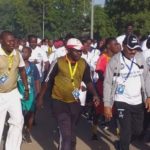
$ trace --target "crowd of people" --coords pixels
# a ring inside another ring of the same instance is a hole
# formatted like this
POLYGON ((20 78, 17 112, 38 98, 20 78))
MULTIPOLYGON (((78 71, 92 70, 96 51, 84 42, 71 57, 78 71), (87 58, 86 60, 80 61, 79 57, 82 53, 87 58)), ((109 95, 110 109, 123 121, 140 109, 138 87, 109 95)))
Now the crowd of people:
POLYGON ((125 29, 125 34, 117 37, 112 37, 102 38, 98 41, 88 38, 78 39, 72 35, 66 38, 53 41, 46 38, 42 40, 35 35, 29 35, 27 39, 18 39, 11 31, 3 31, 0 35, 0 142, 2 139, 3 131, 5 123, 7 112, 9 113, 9 128, 5 145, 5 150, 19 150, 23 140, 28 143, 32 143, 31 136, 31 132, 35 119, 36 112, 42 107, 45 94, 48 93, 51 104, 51 109, 58 126, 60 138, 58 150, 76 150, 76 134, 75 130, 82 113, 92 122, 92 140, 98 140, 98 125, 103 124, 104 128, 108 129, 112 119, 115 120, 115 129, 119 139, 116 145, 116 150, 129 150, 129 146, 132 140, 139 138, 144 137, 149 126, 150 118, 150 36, 148 35, 144 40, 138 35, 134 31, 132 24, 128 24, 125 29))

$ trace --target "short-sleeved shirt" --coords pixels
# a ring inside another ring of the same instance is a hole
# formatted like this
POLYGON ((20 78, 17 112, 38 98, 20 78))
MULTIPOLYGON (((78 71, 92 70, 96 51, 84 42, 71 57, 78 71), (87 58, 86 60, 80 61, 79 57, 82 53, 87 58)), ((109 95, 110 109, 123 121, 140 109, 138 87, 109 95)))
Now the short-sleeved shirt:
POLYGON ((66 55, 67 53, 67 51, 65 47, 63 46, 59 48, 55 48, 51 54, 50 54, 49 58, 49 62, 50 64, 54 61, 58 59, 58 58, 66 55))
POLYGON ((22 96, 22 109, 28 111, 33 111, 35 107, 35 98, 36 94, 35 87, 35 81, 40 79, 39 73, 37 68, 35 64, 31 63, 29 63, 29 66, 25 68, 26 70, 27 78, 29 89, 29 98, 28 100, 24 100, 23 98, 24 94, 24 85, 20 76, 19 74, 18 79, 18 89, 20 93, 22 96))
MULTIPOLYGON (((19 56, 19 60, 20 59, 18 68, 19 67, 24 67, 25 65, 24 61, 21 54, 19 53, 18 52, 19 56)), ((5 50, 2 50, 1 46, 0 48, 0 56, 3 56, 1 55, 7 56, 7 54, 3 51, 5 50)), ((12 53, 15 57, 17 53, 15 49, 12 51, 12 53)))
POLYGON ((43 62, 47 62, 48 60, 48 58, 46 52, 41 49, 41 48, 37 46, 35 49, 32 49, 31 57, 29 59, 30 62, 34 62, 32 61, 37 60, 38 62, 36 65, 38 69, 40 76, 41 77, 42 77, 43 69, 43 62))
POLYGON ((97 62, 96 69, 96 71, 103 71, 101 72, 105 73, 106 67, 110 59, 110 57, 105 53, 103 53, 99 58, 97 62))
POLYGON ((24 61, 21 55, 18 51, 14 49, 10 55, 11 55, 11 62, 12 64, 10 70, 9 67, 9 57, 1 47, 0 48, 0 93, 9 92, 17 87, 17 81, 18 67, 24 67, 25 65, 24 61))

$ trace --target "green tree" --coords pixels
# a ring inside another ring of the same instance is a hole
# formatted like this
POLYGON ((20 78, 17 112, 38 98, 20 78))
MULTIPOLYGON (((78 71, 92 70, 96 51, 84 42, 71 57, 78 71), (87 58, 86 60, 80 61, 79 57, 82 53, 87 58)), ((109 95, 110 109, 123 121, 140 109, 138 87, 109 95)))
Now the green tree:
POLYGON ((0 28, 1 30, 5 30, 7 29, 12 31, 18 36, 22 37, 26 36, 31 33, 36 34, 42 37, 42 30, 43 14, 43 10, 44 8, 45 16, 45 35, 49 37, 56 38, 63 36, 67 33, 71 32, 77 36, 79 36, 84 29, 88 29, 89 31, 90 25, 90 18, 89 20, 90 12, 89 6, 90 4, 90 0, 86 0, 82 1, 78 0, 12 0, 1 0, 0 3, 0 19, 2 20, 0 23, 0 28), (83 7, 87 8, 87 15, 88 16, 84 17, 84 11, 83 7))
MULTIPOLYGON (((42 37, 43 9, 45 13, 44 23, 45 21, 45 36, 54 39, 61 37, 64 37, 67 33, 71 33, 78 37, 80 37, 84 32, 89 33, 90 33, 91 0, 35 0, 0 0, 0 20, 1 18, 0 26, 0 30, 10 30, 14 32, 17 36, 21 37, 25 37, 29 34, 35 34, 41 37, 42 37)), ((94 27, 96 31, 100 32, 101 36, 107 36, 112 35, 116 33, 111 20, 109 18, 104 9, 98 6, 95 6, 95 15, 94 19, 95 25, 94 27)))
POLYGON ((19 37, 25 37, 27 34, 32 33, 32 32, 37 34, 40 33, 41 29, 40 25, 39 24, 39 19, 38 15, 34 10, 34 9, 29 6, 29 0, 21 0, 23 1, 17 0, 1 0, 0 3, 0 20, 1 18, 0 26, 0 30, 8 30, 12 31, 19 37))
POLYGON ((124 25, 128 22, 133 22, 134 26, 135 26, 135 30, 140 30, 142 34, 147 34, 148 31, 149 33, 150 19, 150 10, 149 12, 150 5, 150 1, 148 0, 141 0, 143 1, 135 0, 106 0, 106 2, 105 7, 109 15, 109 17, 111 17, 115 26, 119 33, 123 32, 124 28, 124 25))
POLYGON ((14 6, 9 4, 11 3, 11 0, 6 0, 8 1, 4 0, 1 0, 0 3, 0 21, 1 19, 0 24, 0 30, 9 30, 9 29, 13 30, 14 25, 13 27, 14 22, 11 20, 14 20, 15 12, 14 6))
POLYGON ((29 4, 30 0, 21 0, 23 1, 17 0, 13 0, 14 5, 16 12, 15 10, 15 15, 14 19, 15 25, 14 31, 17 35, 23 37, 28 35, 26 34, 31 34, 31 33, 39 35, 41 35, 41 25, 39 14, 37 13, 36 12, 29 4))
POLYGON ((80 36, 81 32, 85 29, 89 30, 90 28, 90 21, 89 16, 90 18, 90 13, 89 4, 90 6, 89 0, 84 0, 86 1, 85 6, 87 9, 87 15, 88 16, 84 17, 83 1, 77 0, 76 1, 64 0, 62 1, 58 0, 56 1, 51 2, 53 3, 49 3, 49 7, 47 4, 46 19, 46 23, 45 25, 47 30, 46 34, 51 35, 55 38, 62 37, 64 37, 66 34, 71 32, 73 34, 77 36, 80 36))
POLYGON ((116 35, 116 31, 113 25, 112 21, 107 14, 105 10, 105 9, 100 6, 95 6, 95 10, 94 23, 95 31, 100 33, 100 36, 103 37, 115 36, 116 35))

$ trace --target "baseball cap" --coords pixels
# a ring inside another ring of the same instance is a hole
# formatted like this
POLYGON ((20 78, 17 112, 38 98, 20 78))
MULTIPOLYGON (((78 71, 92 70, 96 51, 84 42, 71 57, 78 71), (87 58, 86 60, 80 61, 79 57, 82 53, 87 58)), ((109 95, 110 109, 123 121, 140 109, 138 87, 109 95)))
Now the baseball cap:
POLYGON ((67 42, 66 47, 69 49, 73 49, 80 50, 84 47, 83 46, 81 42, 81 41, 75 38, 70 38, 67 42))
POLYGON ((138 40, 136 36, 132 34, 130 34, 126 36, 123 42, 123 44, 127 46, 129 49, 134 50, 134 49, 140 51, 142 51, 141 46, 139 44, 138 40))

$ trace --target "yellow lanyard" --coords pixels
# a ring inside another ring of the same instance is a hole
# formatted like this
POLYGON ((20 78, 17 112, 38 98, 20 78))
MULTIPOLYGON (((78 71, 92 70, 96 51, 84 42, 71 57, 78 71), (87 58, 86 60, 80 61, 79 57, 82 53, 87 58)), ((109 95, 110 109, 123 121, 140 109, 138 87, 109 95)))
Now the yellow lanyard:
POLYGON ((8 55, 7 55, 3 49, 2 49, 6 55, 8 59, 8 74, 9 74, 11 69, 13 65, 13 62, 14 58, 13 60, 14 57, 12 53, 8 55))
POLYGON ((9 54, 11 55, 8 55, 8 71, 10 71, 12 67, 13 63, 13 54, 9 54))
POLYGON ((50 55, 52 51, 52 48, 50 47, 48 47, 48 55, 50 55))
POLYGON ((72 69, 71 64, 66 54, 66 58, 68 62, 69 70, 72 84, 74 89, 75 89, 74 76, 77 70, 78 63, 76 61, 74 69, 72 69))

